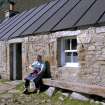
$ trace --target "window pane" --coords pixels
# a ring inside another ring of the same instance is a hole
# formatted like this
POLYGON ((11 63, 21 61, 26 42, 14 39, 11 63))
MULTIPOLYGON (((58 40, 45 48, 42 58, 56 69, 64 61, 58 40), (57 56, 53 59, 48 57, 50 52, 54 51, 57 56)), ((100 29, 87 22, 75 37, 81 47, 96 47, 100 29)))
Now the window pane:
POLYGON ((77 40, 76 39, 72 39, 71 46, 71 50, 76 50, 77 48, 77 40))
POLYGON ((71 52, 67 52, 66 54, 65 52, 65 63, 70 62, 71 62, 71 57, 72 53, 71 52))
POLYGON ((73 52, 73 62, 78 62, 78 56, 77 52, 73 52))
POLYGON ((70 39, 66 39, 65 42, 65 50, 70 50, 70 39))

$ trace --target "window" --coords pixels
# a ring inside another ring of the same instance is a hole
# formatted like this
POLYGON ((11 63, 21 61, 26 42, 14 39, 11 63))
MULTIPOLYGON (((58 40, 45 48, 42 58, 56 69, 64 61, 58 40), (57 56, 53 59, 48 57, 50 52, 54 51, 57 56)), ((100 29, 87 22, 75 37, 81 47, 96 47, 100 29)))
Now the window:
POLYGON ((79 65, 78 60, 77 47, 77 39, 74 37, 69 37, 65 38, 62 38, 61 45, 61 61, 62 65, 69 67, 78 67, 79 65))

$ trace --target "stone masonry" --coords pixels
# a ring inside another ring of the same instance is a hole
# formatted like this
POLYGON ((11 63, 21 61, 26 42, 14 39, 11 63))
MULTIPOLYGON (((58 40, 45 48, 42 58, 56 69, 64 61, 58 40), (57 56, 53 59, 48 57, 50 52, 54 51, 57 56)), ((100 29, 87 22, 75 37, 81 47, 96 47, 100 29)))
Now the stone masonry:
MULTIPOLYGON (((30 71, 28 67, 30 63, 31 64, 37 55, 39 54, 43 56, 43 60, 50 64, 50 69, 52 78, 55 79, 71 81, 83 83, 88 84, 95 84, 103 86, 105 86, 105 27, 91 27, 91 28, 74 31, 64 31, 52 33, 44 34, 34 36, 24 37, 26 38, 20 38, 19 40, 21 39, 22 47, 22 71, 23 79, 30 71), (68 37, 75 36, 77 37, 78 44, 77 48, 78 52, 78 59, 80 66, 75 68, 63 67, 59 66, 59 61, 60 53, 58 53, 60 48, 59 47, 58 42, 60 38, 68 37)), ((13 39, 6 42, 1 42, 0 45, 0 73, 2 78, 9 79, 10 72, 9 67, 10 62, 9 61, 9 44, 12 43, 17 43, 18 39, 13 39)))
POLYGON ((88 30, 84 30, 80 32, 82 33, 78 36, 78 51, 80 66, 79 78, 80 79, 84 82, 90 84, 105 85, 105 27, 100 27, 98 28, 89 28, 88 30))

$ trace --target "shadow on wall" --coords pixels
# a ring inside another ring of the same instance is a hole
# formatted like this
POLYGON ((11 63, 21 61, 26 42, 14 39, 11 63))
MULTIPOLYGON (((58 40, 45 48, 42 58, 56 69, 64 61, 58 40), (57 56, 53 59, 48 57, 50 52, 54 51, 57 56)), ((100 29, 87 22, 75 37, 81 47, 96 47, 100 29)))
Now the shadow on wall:
POLYGON ((45 61, 45 74, 44 72, 43 78, 51 78, 50 65, 51 64, 47 61, 45 61))

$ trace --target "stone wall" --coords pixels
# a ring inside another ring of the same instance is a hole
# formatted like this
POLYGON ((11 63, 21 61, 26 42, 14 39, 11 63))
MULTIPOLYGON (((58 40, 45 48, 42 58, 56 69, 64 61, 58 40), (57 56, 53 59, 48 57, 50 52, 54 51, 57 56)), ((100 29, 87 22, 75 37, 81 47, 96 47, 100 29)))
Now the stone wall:
POLYGON ((0 44, 0 78, 9 79, 10 79, 9 65, 9 48, 8 43, 1 41, 0 44))
POLYGON ((44 61, 49 63, 50 64, 50 68, 51 76, 53 79, 62 79, 71 80, 71 77, 73 81, 74 80, 73 76, 71 75, 75 75, 74 77, 76 77, 76 75, 74 74, 77 74, 79 68, 71 68, 59 67, 58 63, 59 63, 58 59, 59 55, 57 52, 58 52, 58 49, 60 49, 60 46, 57 46, 57 39, 60 38, 64 37, 77 35, 80 34, 80 31, 67 31, 65 32, 58 32, 46 35, 43 35, 31 36, 27 38, 26 39, 24 43, 23 41, 23 47, 22 45, 23 51, 22 53, 23 57, 23 75, 24 73, 23 79, 30 71, 28 67, 30 63, 31 64, 37 55, 39 54, 43 56, 43 59, 44 61))
MULTIPOLYGON (((50 70, 51 72, 52 78, 57 79, 63 79, 76 82, 84 83, 88 84, 92 84, 105 85, 105 46, 105 27, 100 27, 98 28, 93 27, 86 29, 79 31, 81 30, 76 31, 72 31, 58 32, 46 35, 30 36, 26 42, 22 44, 24 45, 27 50, 28 51, 23 51, 26 53, 22 55, 27 56, 23 58, 27 58, 26 62, 22 64, 27 66, 24 67, 28 67, 28 65, 32 63, 33 60, 35 55, 40 54, 42 55, 44 60, 49 62, 50 66, 50 70), (80 66, 81 67, 75 68, 59 67, 58 57, 59 57, 57 53, 57 49, 59 49, 59 46, 57 46, 57 39, 60 38, 65 37, 67 36, 77 36, 78 46, 78 56, 79 60, 80 66)), ((25 69, 23 70, 29 70, 27 69, 29 68, 25 69)), ((24 72, 23 74, 25 74, 24 72)))
POLYGON ((32 65, 32 62, 36 59, 37 55, 42 55, 43 59, 42 57, 43 60, 53 66, 50 67, 54 69, 50 72, 53 72, 51 73, 53 76, 55 68, 57 67, 56 64, 57 66, 56 61, 56 39, 50 38, 53 36, 49 35, 51 36, 47 35, 37 35, 39 36, 36 36, 32 37, 34 36, 26 37, 28 38, 24 41, 26 42, 23 42, 22 47, 22 53, 23 57, 22 55, 23 62, 22 60, 23 68, 23 79, 30 71, 30 69, 28 68, 31 63, 32 65))
POLYGON ((78 75, 79 79, 77 79, 84 83, 91 84, 105 85, 105 27, 100 27, 98 28, 91 28, 84 30, 81 31, 81 33, 78 37, 78 50, 80 66, 81 66, 80 71, 78 75))
MULTIPOLYGON (((65 31, 47 34, 45 36, 45 34, 33 36, 26 37, 21 39, 22 47, 22 67, 23 79, 30 71, 31 70, 27 67, 31 64, 38 54, 42 55, 43 56, 43 60, 47 62, 47 65, 51 64, 49 70, 50 68, 51 75, 53 79, 57 79, 71 81, 83 83, 88 84, 92 84, 105 85, 105 27, 101 27, 95 28, 96 27, 91 27, 91 28, 74 31, 65 31), (58 39, 65 37, 67 37, 68 36, 77 36, 78 46, 78 57, 80 65, 80 67, 76 68, 59 67, 59 59, 60 55, 58 49, 60 49, 60 46, 59 46, 57 41, 59 41, 58 39)), ((16 39, 5 42, 1 42, 0 45, 0 50, 1 48, 0 55, 1 60, 0 63, 0 74, 1 74, 3 78, 5 78, 9 79, 10 72, 9 67, 9 43, 15 43, 20 40, 16 39)))

